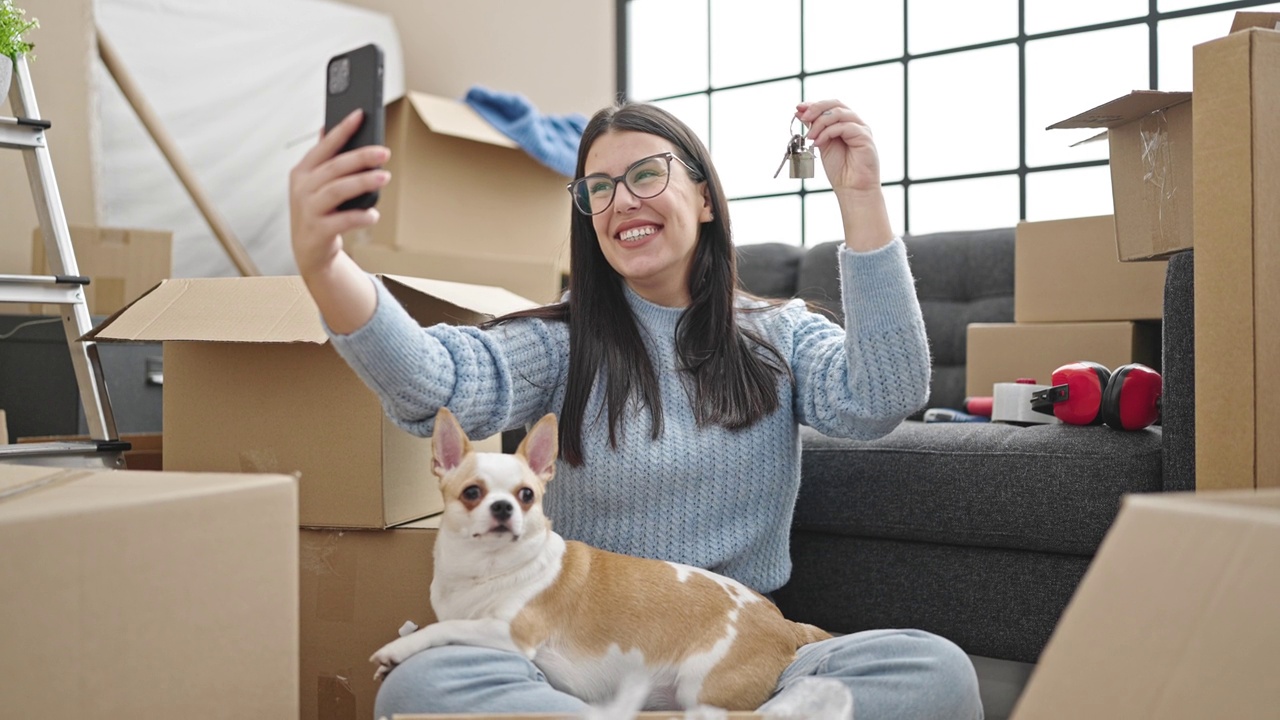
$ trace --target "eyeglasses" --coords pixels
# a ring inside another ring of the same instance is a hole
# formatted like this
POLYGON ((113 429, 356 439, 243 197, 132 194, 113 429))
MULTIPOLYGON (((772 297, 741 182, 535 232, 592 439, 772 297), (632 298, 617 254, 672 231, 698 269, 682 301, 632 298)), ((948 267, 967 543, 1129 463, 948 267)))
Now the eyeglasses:
POLYGON ((624 183, 633 196, 642 199, 650 199, 662 193, 669 185, 671 161, 675 160, 686 167, 695 180, 701 179, 700 173, 672 152, 665 152, 640 159, 631 165, 623 175, 611 177, 603 173, 594 174, 575 180, 567 185, 577 211, 587 215, 600 214, 609 208, 614 200, 618 183, 624 183))

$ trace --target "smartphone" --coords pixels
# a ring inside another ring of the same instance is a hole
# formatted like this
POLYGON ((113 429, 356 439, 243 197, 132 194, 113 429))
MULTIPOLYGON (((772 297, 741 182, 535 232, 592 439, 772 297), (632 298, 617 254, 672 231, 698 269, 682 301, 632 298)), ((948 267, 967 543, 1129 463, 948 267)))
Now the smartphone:
MULTIPOLYGON (((328 62, 326 76, 325 132, 329 131, 344 118, 358 108, 363 110, 362 124, 339 153, 369 145, 384 145, 385 117, 383 102, 383 51, 375 44, 370 44, 332 57, 328 62)), ((379 194, 376 190, 353 198, 339 205, 338 210, 363 209, 372 208, 377 202, 379 194)))

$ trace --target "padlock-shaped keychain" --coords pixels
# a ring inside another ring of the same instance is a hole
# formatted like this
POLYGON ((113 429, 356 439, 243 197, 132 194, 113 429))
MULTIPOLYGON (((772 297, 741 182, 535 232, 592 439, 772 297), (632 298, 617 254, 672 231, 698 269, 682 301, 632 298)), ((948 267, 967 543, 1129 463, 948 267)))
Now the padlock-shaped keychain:
MULTIPOLYGON (((790 163, 790 179, 809 179, 814 177, 814 155, 811 148, 806 148, 803 134, 793 134, 782 162, 775 174, 775 178, 779 175, 783 166, 790 163)), ((802 131, 805 130, 804 123, 801 124, 802 131)), ((793 125, 796 120, 793 116, 793 125)))

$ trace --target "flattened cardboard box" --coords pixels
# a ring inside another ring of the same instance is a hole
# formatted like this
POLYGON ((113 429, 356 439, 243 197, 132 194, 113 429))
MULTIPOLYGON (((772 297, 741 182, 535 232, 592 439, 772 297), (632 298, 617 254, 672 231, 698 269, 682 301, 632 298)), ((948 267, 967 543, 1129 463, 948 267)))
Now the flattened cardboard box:
POLYGON ((567 271, 569 223, 572 211, 565 178, 539 163, 460 100, 411 91, 387 107, 386 142, 392 153, 387 166, 392 178, 379 197, 380 222, 373 228, 373 241, 384 246, 432 252, 509 254, 552 261, 567 271))
POLYGON ((1069 719, 1114 720, 1201 720, 1205 718, 1275 718, 1280 707, 1280 628, 1275 607, 1280 589, 1280 490, 1127 495, 1118 515, 1054 631, 1013 712, 1014 720, 1069 719))
MULTIPOLYGON (((1195 188, 1196 478, 1199 489, 1280 487, 1280 406, 1270 392, 1280 372, 1280 41, 1276 30, 1251 28, 1193 47, 1193 69, 1197 98, 1195 106, 1195 188)), ((1275 27, 1276 14, 1266 27, 1275 27)))
POLYGON ((348 254, 367 272, 392 274, 498 286, 539 303, 547 304, 559 301, 566 283, 565 275, 557 262, 551 259, 505 254, 489 254, 441 253, 393 248, 376 244, 359 244, 347 247, 348 254))
POLYGON ((1085 360, 1099 363, 1112 370, 1136 361, 1159 371, 1161 356, 1161 325, 1153 322, 1096 322, 1092 323, 972 323, 967 329, 966 374, 966 394, 972 396, 991 396, 994 383, 1009 383, 1021 378, 1030 378, 1041 384, 1049 384, 1053 371, 1065 364, 1085 360))
POLYGON ((1108 139, 1118 257, 1122 261, 1158 259, 1192 246, 1192 113, 1191 92, 1136 91, 1053 125, 1047 129, 1107 128, 1106 132, 1084 142, 1100 139, 1104 135, 1108 139))
POLYGON ((293 718, 298 712, 297 490, 293 477, 273 475, 167 473, 70 469, 0 464, 0 661, 0 696, 4 717, 101 718, 183 717, 236 718, 293 718))
POLYGON ((1117 259, 1114 217, 1109 215, 1040 222, 1020 222, 1016 228, 1014 318, 1017 323, 1158 320, 1163 318, 1163 296, 1166 262, 1122 263, 1117 259))
POLYGON ((368 658, 386 643, 395 639, 406 620, 420 627, 436 621, 430 602, 434 544, 439 525, 439 515, 386 530, 334 530, 304 529, 299 532, 300 554, 301 646, 300 670, 302 720, 363 720, 374 717, 374 702, 379 685, 373 678, 374 667, 368 658))
MULTIPOLYGON (((386 528, 441 511, 441 496, 430 470, 430 440, 411 436, 387 419, 377 398, 330 345, 313 300, 298 276, 278 277, 182 279, 167 280, 87 335, 99 341, 164 342, 165 391, 163 402, 164 462, 165 470, 300 473, 300 525, 314 527, 386 528)), ((532 302, 500 288, 395 276, 380 276, 383 283, 419 323, 476 324, 497 315, 533 306, 532 302)), ((501 438, 494 436, 483 447, 498 449, 501 438)))
MULTIPOLYGON (((171 275, 172 233, 165 231, 77 226, 70 226, 69 231, 80 275, 88 276, 91 282, 84 288, 91 315, 111 315, 171 275)), ((33 274, 50 274, 42 232, 38 228, 33 232, 32 269, 33 274)), ((60 315, 59 308, 49 305, 32 305, 31 312, 37 314, 60 315)))

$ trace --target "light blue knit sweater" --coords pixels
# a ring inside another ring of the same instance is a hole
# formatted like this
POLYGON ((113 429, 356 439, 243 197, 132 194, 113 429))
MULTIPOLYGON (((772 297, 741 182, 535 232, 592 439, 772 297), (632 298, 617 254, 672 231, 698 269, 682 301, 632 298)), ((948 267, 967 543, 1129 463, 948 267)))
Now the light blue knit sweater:
MULTIPOLYGON (((783 585, 790 574, 789 531, 800 479, 799 423, 829 435, 868 439, 884 435, 926 402, 930 363, 922 317, 901 239, 869 253, 839 252, 846 329, 793 301, 775 310, 739 315, 770 341, 790 363, 796 381, 781 380, 778 412, 740 431, 696 426, 684 385, 675 369, 674 331, 682 309, 660 307, 626 291, 658 374, 664 411, 663 436, 652 441, 649 412, 628 413, 620 429, 617 450, 610 448, 599 388, 593 393, 584 418, 584 465, 575 468, 561 461, 543 504, 560 534, 614 552, 671 560, 720 572, 765 593, 783 585)), ((337 350, 380 397, 390 418, 414 435, 429 436, 438 407, 448 406, 471 437, 487 437, 502 430, 529 425, 547 412, 559 412, 563 403, 569 352, 566 324, 522 319, 490 330, 442 325, 422 329, 377 282, 378 308, 368 324, 347 336, 329 333, 337 350)))

